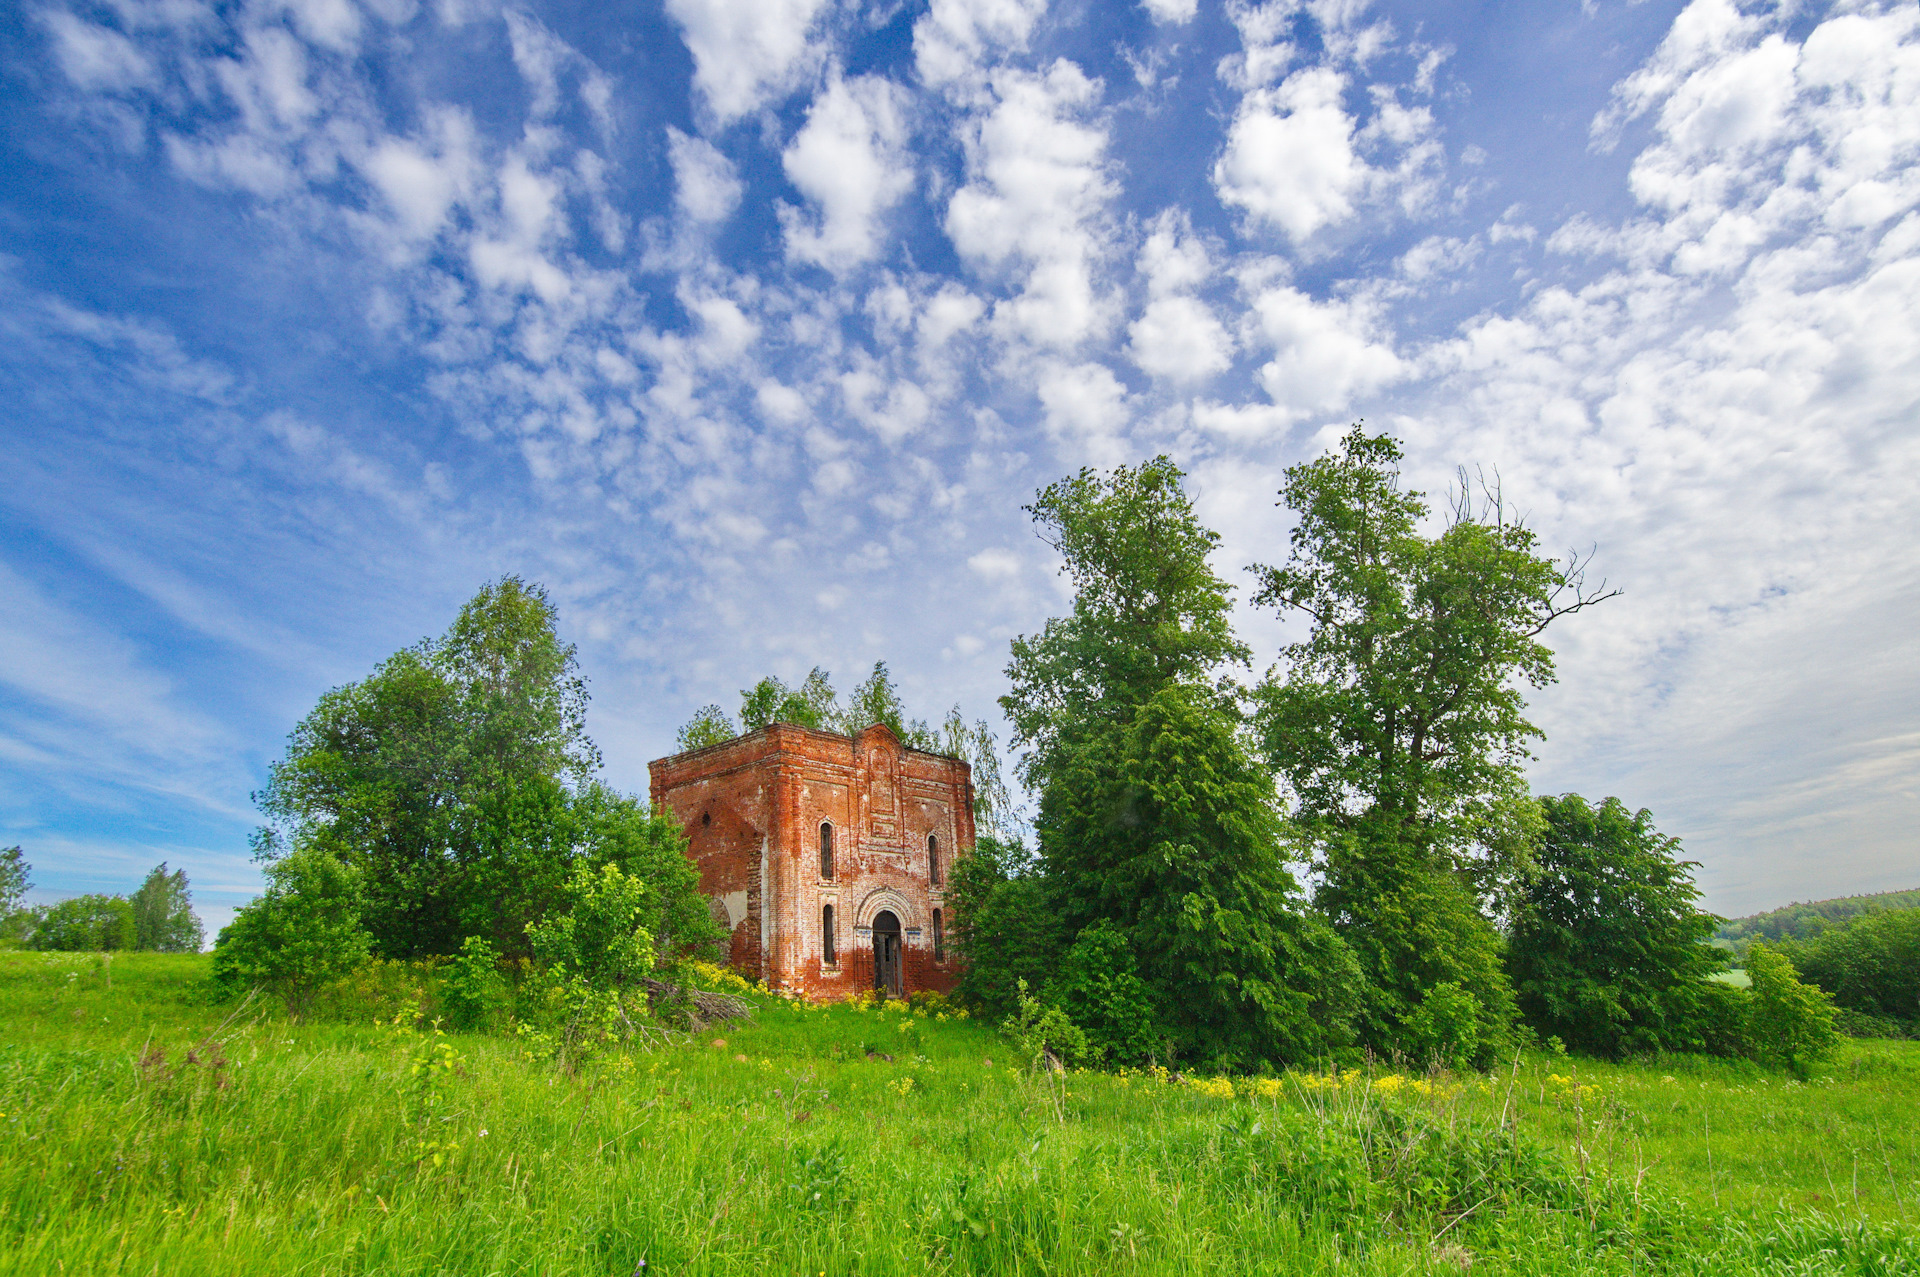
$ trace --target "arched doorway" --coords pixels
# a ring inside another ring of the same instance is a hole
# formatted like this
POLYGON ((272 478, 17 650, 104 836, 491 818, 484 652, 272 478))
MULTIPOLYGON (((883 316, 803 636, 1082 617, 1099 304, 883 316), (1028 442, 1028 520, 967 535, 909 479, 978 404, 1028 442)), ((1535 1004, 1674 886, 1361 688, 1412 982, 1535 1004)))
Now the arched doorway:
POLYGON ((873 947, 874 989, 890 999, 904 998, 904 975, 902 957, 902 933, 900 921, 892 910, 883 910, 874 917, 871 928, 873 947))

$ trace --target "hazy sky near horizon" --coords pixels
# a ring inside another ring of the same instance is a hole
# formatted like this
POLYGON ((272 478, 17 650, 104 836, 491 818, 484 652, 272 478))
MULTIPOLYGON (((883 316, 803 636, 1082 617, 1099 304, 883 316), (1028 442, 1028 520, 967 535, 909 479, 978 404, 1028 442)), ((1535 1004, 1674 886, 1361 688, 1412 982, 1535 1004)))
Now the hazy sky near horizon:
MULTIPOLYGON (((1185 467, 1229 578, 1284 557, 1289 518, 1273 504, 1281 475, 1360 417, 1406 442, 1409 480, 1442 501, 1459 465, 1485 469, 1554 550, 1585 549, 1623 597, 1550 630, 1562 677, 1536 697, 1538 789, 1619 796, 1683 839, 1719 912, 1920 883, 1920 8, 1911 3, 1401 2, 667 0, 660 6, 425 0, 28 0, 0 18, 0 842, 25 845, 43 897, 131 888, 156 861, 187 867, 211 927, 255 891, 249 794, 316 696, 444 625, 481 582, 511 571, 547 584, 587 673, 609 782, 633 790, 691 712, 769 673, 828 667, 843 689, 884 657, 916 710, 994 716, 1010 639, 1063 608, 1062 584, 1019 506, 1060 474, 1168 453, 1185 467)), ((1243 604, 1240 621, 1263 670, 1294 625, 1243 604)))

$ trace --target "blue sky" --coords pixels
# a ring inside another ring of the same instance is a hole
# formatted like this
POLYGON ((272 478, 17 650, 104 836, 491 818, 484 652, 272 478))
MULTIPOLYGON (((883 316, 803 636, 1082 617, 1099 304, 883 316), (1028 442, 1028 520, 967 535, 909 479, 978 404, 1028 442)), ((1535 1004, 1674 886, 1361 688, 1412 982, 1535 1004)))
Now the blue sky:
MULTIPOLYGON (((1588 549, 1624 597, 1551 632, 1562 680, 1537 698, 1539 789, 1619 796, 1683 838, 1716 910, 1920 884, 1920 652, 1920 11, 1910 4, 1457 3, 949 0, 863 7, 826 0, 668 0, 664 8, 445 0, 57 0, 0 13, 0 841, 25 845, 43 896, 131 888, 161 858, 187 868, 214 927, 255 890, 249 793, 317 694, 443 626, 481 581, 513 571, 548 584, 589 678, 608 781, 635 790, 689 713, 770 671, 792 678, 822 664, 844 685, 885 657, 916 707, 993 715, 1009 640, 1063 607, 1062 584, 1018 507, 1059 474, 1169 453, 1185 466, 1228 573, 1285 556, 1279 477, 1360 416, 1403 437, 1414 482, 1441 496, 1462 464, 1493 471, 1550 547, 1588 549)), ((1292 624, 1242 607, 1263 669, 1292 624)))

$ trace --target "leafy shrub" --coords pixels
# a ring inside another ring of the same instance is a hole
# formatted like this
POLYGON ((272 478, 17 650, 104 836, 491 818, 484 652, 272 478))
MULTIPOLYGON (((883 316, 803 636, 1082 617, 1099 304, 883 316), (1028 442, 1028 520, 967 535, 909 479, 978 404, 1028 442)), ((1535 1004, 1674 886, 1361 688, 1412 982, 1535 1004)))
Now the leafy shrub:
POLYGON ((441 999, 450 1024, 460 1031, 486 1032, 503 1026, 512 1012, 513 992, 511 985, 499 969, 499 955, 487 940, 479 936, 469 936, 463 943, 461 954, 449 964, 441 999))
POLYGON ((608 862, 597 869, 579 862, 562 887, 563 909, 528 927, 528 935, 541 968, 528 1012, 518 1029, 532 1045, 571 1066, 634 1030, 627 1003, 656 964, 653 938, 646 928, 649 885, 608 862))
POLYGON ((1749 1031, 1754 1056, 1765 1063, 1788 1067, 1804 1074, 1811 1064, 1831 1055, 1841 1038, 1834 1024, 1835 1012, 1830 995, 1801 981, 1790 959, 1757 939, 1749 949, 1746 968, 1752 980, 1749 1031))
POLYGON ((1064 958, 1059 976, 1046 988, 1046 1000, 1059 1006, 1071 1021, 1085 1033, 1090 1058, 1111 1065, 1137 1065, 1166 1052, 1155 1031, 1155 1010, 1150 990, 1137 976, 1134 953, 1125 936, 1109 922, 1103 921, 1085 929, 1064 958))
POLYGON ((136 947, 138 938, 134 912, 130 903, 122 897, 89 893, 48 907, 28 939, 28 948, 49 951, 95 951, 128 950, 136 947))
POLYGON ((1832 994, 1837 1005, 1855 1013, 1909 1026, 1920 1025, 1920 910, 1872 912, 1848 924, 1833 926, 1807 940, 1780 945, 1780 951, 1791 959, 1805 980, 1832 994))
POLYGON ((1417 1060, 1459 1070, 1469 1069, 1479 1052, 1481 1006, 1478 999, 1455 982, 1442 982, 1429 989, 1420 1003, 1407 1018, 1405 1025, 1405 1041, 1417 1060))
POLYGON ((1723 963, 1723 955, 1706 944, 1718 920, 1698 908, 1691 862, 1678 859, 1679 841, 1658 833, 1647 810, 1631 812, 1615 797, 1592 807, 1578 794, 1541 799, 1547 829, 1534 854, 1536 873, 1527 880, 1509 937, 1507 960, 1521 1012, 1537 1034, 1558 1036, 1577 1050, 1615 1056, 1639 1052, 1698 1050, 1703 1046, 1698 1003, 1703 979, 1723 963))
POLYGON ((1076 1067, 1087 1062, 1091 1054, 1087 1036, 1059 1006, 1041 1001, 1030 994, 1026 982, 1023 978, 1017 985, 1018 1012, 1003 1022, 1002 1029, 1025 1068, 1035 1071, 1056 1066, 1076 1067))
POLYGON ((214 981, 229 990, 257 984, 282 997, 293 1014, 304 1015, 321 988, 348 975, 368 957, 371 941, 361 922, 362 884, 359 872, 325 850, 306 846, 269 865, 265 893, 239 910, 216 940, 213 964, 214 981))

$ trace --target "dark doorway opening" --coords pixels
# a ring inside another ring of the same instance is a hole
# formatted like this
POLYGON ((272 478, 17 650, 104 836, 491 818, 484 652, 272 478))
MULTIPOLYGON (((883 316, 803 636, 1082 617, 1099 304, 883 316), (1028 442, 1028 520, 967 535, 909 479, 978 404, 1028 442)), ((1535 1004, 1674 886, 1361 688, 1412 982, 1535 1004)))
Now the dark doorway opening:
POLYGON ((875 917, 871 927, 874 958, 874 988, 890 999, 904 998, 904 976, 902 960, 902 935, 900 921, 891 910, 883 910, 875 917))

